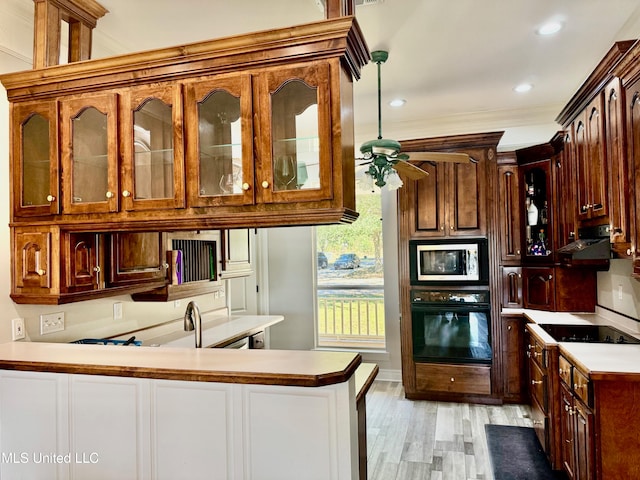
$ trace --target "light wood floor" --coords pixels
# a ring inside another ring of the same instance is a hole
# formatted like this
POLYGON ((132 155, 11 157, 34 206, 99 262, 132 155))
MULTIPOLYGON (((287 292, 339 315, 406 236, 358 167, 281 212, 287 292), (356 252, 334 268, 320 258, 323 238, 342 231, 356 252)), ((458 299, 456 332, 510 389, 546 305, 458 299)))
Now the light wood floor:
POLYGON ((529 407, 525 405, 505 405, 499 406, 407 400, 401 384, 397 382, 375 381, 366 396, 367 416, 368 469, 368 480, 444 480, 493 479, 487 448, 484 427, 486 423, 509 425, 532 426, 529 414, 529 407))

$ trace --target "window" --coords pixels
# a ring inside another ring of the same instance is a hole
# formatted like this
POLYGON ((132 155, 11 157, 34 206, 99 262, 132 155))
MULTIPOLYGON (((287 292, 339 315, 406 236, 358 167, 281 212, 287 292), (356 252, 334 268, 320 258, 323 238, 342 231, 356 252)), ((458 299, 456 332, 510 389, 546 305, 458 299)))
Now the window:
POLYGON ((317 274, 316 290, 317 306, 316 325, 318 347, 332 347, 366 349, 385 349, 385 319, 384 298, 382 224, 381 218, 382 214, 380 190, 375 191, 357 192, 357 204, 360 215, 356 222, 350 225, 320 226, 316 228, 317 274))

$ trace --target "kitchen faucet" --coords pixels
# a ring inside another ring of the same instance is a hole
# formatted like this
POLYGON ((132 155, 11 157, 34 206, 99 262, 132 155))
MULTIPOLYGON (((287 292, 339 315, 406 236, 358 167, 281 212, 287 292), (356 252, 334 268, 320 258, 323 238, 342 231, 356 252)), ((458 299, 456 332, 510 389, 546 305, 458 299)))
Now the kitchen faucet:
POLYGON ((202 332, 201 317, 199 308, 195 301, 190 301, 186 308, 184 319, 184 331, 193 331, 195 328, 195 348, 202 348, 202 332))

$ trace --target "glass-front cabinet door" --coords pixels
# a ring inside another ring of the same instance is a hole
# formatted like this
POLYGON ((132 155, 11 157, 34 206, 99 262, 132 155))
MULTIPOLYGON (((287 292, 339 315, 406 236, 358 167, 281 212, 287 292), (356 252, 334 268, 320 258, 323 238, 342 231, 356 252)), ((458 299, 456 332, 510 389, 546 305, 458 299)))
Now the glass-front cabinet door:
POLYGON ((234 75, 232 76, 221 76, 199 82, 191 82, 185 85, 185 121, 187 140, 186 144, 187 196, 189 206, 249 205, 254 203, 254 190, 252 107, 251 75, 234 75))
POLYGON ((63 181, 63 212, 68 213, 91 213, 114 212, 119 210, 117 146, 117 101, 115 94, 89 96, 61 101, 61 124, 63 181))
POLYGON ((306 67, 278 69, 261 74, 258 80, 258 96, 260 121, 259 156, 257 170, 257 197, 259 203, 325 200, 331 198, 331 114, 329 90, 330 73, 328 63, 319 62, 306 67))
POLYGON ((50 215, 59 213, 59 187, 58 174, 59 168, 57 139, 58 135, 56 102, 39 102, 14 105, 12 113, 14 129, 12 136, 13 157, 20 160, 13 172, 13 211, 15 216, 37 216, 50 215))
POLYGON ((520 167, 522 173, 521 182, 524 200, 523 204, 524 232, 523 244, 524 246, 523 259, 527 262, 545 263, 553 259, 554 247, 552 205, 550 177, 550 161, 546 160, 520 167))
POLYGON ((158 85, 131 89, 124 96, 122 114, 123 154, 122 165, 122 209, 127 210, 140 210, 184 207, 184 178, 181 118, 181 91, 178 85, 158 85))

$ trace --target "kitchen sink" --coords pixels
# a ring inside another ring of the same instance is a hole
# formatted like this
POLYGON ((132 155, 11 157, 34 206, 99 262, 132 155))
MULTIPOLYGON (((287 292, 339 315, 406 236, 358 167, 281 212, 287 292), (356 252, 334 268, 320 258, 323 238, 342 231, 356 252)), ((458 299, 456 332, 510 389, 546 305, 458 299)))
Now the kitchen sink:
POLYGON ((632 344, 639 344, 640 340, 612 326, 608 325, 545 324, 538 324, 541 328, 552 336, 556 341, 563 342, 601 343, 632 344))

